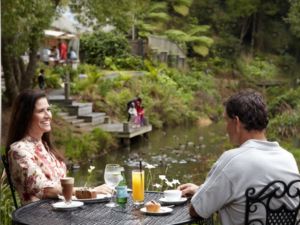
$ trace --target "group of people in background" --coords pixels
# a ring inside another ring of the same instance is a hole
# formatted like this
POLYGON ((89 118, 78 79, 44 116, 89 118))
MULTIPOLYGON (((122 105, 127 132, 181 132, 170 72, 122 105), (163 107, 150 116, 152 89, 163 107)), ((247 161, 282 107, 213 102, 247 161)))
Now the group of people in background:
POLYGON ((142 105, 142 99, 139 97, 136 98, 132 100, 127 103, 128 121, 130 123, 133 125, 133 128, 139 127, 145 125, 144 112, 144 108, 142 105))
POLYGON ((51 50, 47 47, 42 48, 40 52, 40 59, 44 64, 49 65, 50 62, 53 62, 55 66, 56 65, 60 63, 71 62, 75 61, 79 58, 78 57, 76 52, 72 47, 68 49, 68 45, 66 41, 62 40, 58 45, 59 46, 53 46, 51 49, 51 50))

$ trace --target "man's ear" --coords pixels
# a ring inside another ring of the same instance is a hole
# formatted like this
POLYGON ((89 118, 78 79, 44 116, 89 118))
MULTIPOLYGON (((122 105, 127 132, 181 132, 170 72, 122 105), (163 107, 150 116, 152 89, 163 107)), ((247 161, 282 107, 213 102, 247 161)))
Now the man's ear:
POLYGON ((235 124, 235 128, 237 133, 240 133, 241 131, 242 125, 241 121, 240 121, 238 116, 235 116, 234 120, 235 124))

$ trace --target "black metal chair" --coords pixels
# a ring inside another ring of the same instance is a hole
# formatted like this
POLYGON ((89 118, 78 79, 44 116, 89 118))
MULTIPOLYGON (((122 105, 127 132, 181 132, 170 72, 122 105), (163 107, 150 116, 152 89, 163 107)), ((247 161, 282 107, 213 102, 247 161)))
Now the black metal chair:
POLYGON ((299 225, 300 223, 299 213, 300 205, 300 180, 296 180, 292 181, 288 184, 279 180, 277 180, 270 183, 262 189, 256 193, 255 188, 248 188, 245 193, 246 197, 245 225, 255 224, 264 225, 299 225), (287 200, 294 203, 294 207, 287 206, 287 200), (258 214, 256 213, 263 214, 263 218, 254 216, 258 214))
POLYGON ((16 209, 18 208, 18 206, 17 202, 15 189, 12 182, 10 174, 8 160, 6 155, 2 155, 1 158, 4 166, 4 170, 5 170, 9 186, 10 186, 10 188, 13 199, 14 204, 16 209))

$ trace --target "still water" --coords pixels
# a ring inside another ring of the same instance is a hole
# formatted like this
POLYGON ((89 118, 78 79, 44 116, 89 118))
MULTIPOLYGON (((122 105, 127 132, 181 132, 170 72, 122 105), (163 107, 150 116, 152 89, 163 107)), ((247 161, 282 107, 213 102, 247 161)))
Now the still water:
POLYGON ((192 125, 183 127, 169 128, 162 130, 155 130, 151 132, 147 138, 140 138, 133 140, 130 149, 126 148, 122 148, 108 153, 103 157, 89 161, 84 165, 81 166, 79 170, 72 171, 70 175, 75 177, 76 185, 81 187, 89 179, 88 186, 94 186, 104 183, 104 169, 106 164, 111 163, 116 163, 124 166, 128 186, 131 187, 131 170, 138 168, 140 159, 145 166, 147 163, 156 167, 150 170, 145 168, 146 177, 145 184, 147 190, 158 190, 153 187, 154 183, 162 184, 157 175, 165 175, 169 180, 178 179, 180 183, 191 182, 199 184, 204 180, 210 168, 214 162, 228 146, 228 140, 223 123, 218 123, 205 127, 201 127, 196 125, 192 125), (88 171, 90 164, 96 167, 89 177, 88 171))

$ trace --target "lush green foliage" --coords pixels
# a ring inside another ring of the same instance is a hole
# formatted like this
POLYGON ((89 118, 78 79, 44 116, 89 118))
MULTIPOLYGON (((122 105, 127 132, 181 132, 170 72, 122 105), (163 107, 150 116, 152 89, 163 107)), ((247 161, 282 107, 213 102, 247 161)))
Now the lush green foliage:
POLYGON ((276 115, 270 122, 268 130, 269 136, 275 138, 275 137, 279 138, 283 138, 294 137, 300 133, 300 110, 298 110, 294 112, 285 112, 281 114, 276 115))
MULTIPOLYGON (((9 225, 13 222, 11 220, 12 218, 12 213, 15 209, 11 192, 10 187, 9 187, 6 175, 4 172, 4 168, 2 162, 0 164, 0 175, 1 173, 0 182, 0 220, 2 225, 9 225)), ((1 146, 0 152, 2 156, 3 155, 5 151, 5 147, 3 146, 1 146)), ((20 200, 17 194, 16 195, 18 205, 20 205, 20 200)))
POLYGON ((114 57, 119 58, 124 57, 129 55, 129 47, 127 39, 121 33, 109 32, 107 33, 99 31, 92 34, 87 34, 81 37, 81 42, 80 51, 83 58, 86 62, 91 64, 98 65, 105 67, 105 57, 114 57))
MULTIPOLYGON (((11 223, 12 212, 16 209, 15 208, 13 202, 13 200, 9 186, 6 182, 2 181, 0 181, 0 212, 1 224, 4 225, 10 225, 11 223)), ((0 170, 1 172, 2 175, 2 170, 0 170)))
POLYGON ((32 87, 32 80, 34 79, 37 60, 36 56, 44 35, 44 30, 49 27, 56 13, 56 9, 59 3, 64 2, 59 0, 46 1, 40 0, 31 1, 17 0, 9 0, 1 2, 1 26, 1 39, 2 47, 1 51, 2 61, 1 60, 6 88, 4 93, 6 102, 9 106, 11 104, 21 90, 27 89, 32 87), (29 60, 27 64, 24 63, 22 57, 20 56, 27 52, 29 60))
POLYGON ((110 69, 115 70, 121 69, 136 70, 143 70, 144 68, 143 60, 140 57, 129 55, 125 57, 105 57, 105 66, 110 69))
POLYGON ((299 39, 300 37, 300 2, 299 0, 289 0, 290 4, 290 9, 288 15, 287 21, 291 24, 291 30, 295 36, 297 36, 299 39))
POLYGON ((55 145, 57 148, 64 152, 65 158, 74 162, 78 161, 81 159, 86 158, 93 157, 97 155, 103 154, 104 151, 108 150, 113 147, 116 146, 115 141, 109 133, 105 132, 98 128, 96 128, 91 132, 87 132, 83 134, 82 133, 74 132, 73 128, 65 122, 60 119, 57 114, 58 109, 53 109, 54 120, 53 127, 53 134, 55 145))
MULTIPOLYGON (((8 0, 1 2, 1 20, 2 38, 5 40, 13 40, 13 42, 5 42, 8 46, 2 46, 8 49, 11 54, 18 56, 24 53, 30 47, 31 39, 35 36, 39 38, 43 37, 43 29, 47 28, 49 25, 53 16, 55 15, 55 9, 53 1, 47 1, 39 0, 35 1, 13 0, 8 0)), ((37 45, 40 43, 34 43, 37 45)))
POLYGON ((109 115, 120 120, 126 120, 127 116, 126 108, 127 102, 137 96, 139 96, 143 99, 143 103, 146 112, 146 116, 155 127, 161 127, 167 125, 175 125, 194 120, 199 116, 199 111, 212 117, 216 117, 220 116, 220 110, 214 111, 213 108, 218 108, 218 103, 221 99, 215 89, 215 83, 213 77, 200 72, 193 72, 185 74, 173 69, 169 69, 164 66, 154 66, 149 62, 144 62, 147 69, 142 76, 135 76, 134 73, 116 72, 116 76, 113 78, 103 76, 99 71, 98 76, 87 73, 88 78, 75 81, 73 88, 83 99, 93 101, 97 110, 106 112, 109 115), (90 77, 97 77, 97 79, 93 79, 90 77))
POLYGON ((263 58, 256 56, 258 57, 252 58, 242 57, 238 60, 237 61, 237 65, 239 70, 243 75, 251 78, 254 79, 260 78, 269 79, 278 75, 278 69, 275 64, 263 58))
POLYGON ((300 108, 300 101, 299 103, 300 95, 300 88, 285 90, 284 89, 279 87, 280 88, 272 88, 269 92, 270 96, 274 96, 271 100, 268 105, 269 106, 269 110, 272 116, 278 115, 286 111, 290 111, 295 109, 300 108))
POLYGON ((291 89, 287 91, 282 88, 272 88, 272 90, 269 90, 268 95, 273 96, 269 104, 269 110, 271 114, 272 118, 270 121, 268 132, 272 138, 278 137, 281 138, 295 137, 298 135, 299 139, 300 127, 300 101, 299 103, 300 95, 300 88, 291 89))
POLYGON ((250 52, 261 51, 267 51, 282 54, 299 52, 300 50, 297 39, 294 38, 295 36, 299 38, 299 27, 300 21, 299 12, 299 0, 281 1, 274 1, 268 0, 264 1, 228 0, 224 1, 210 0, 204 0, 200 1, 193 1, 190 14, 198 19, 198 24, 208 24, 214 29, 215 49, 214 54, 230 57, 239 57, 239 54, 244 51, 250 52))

